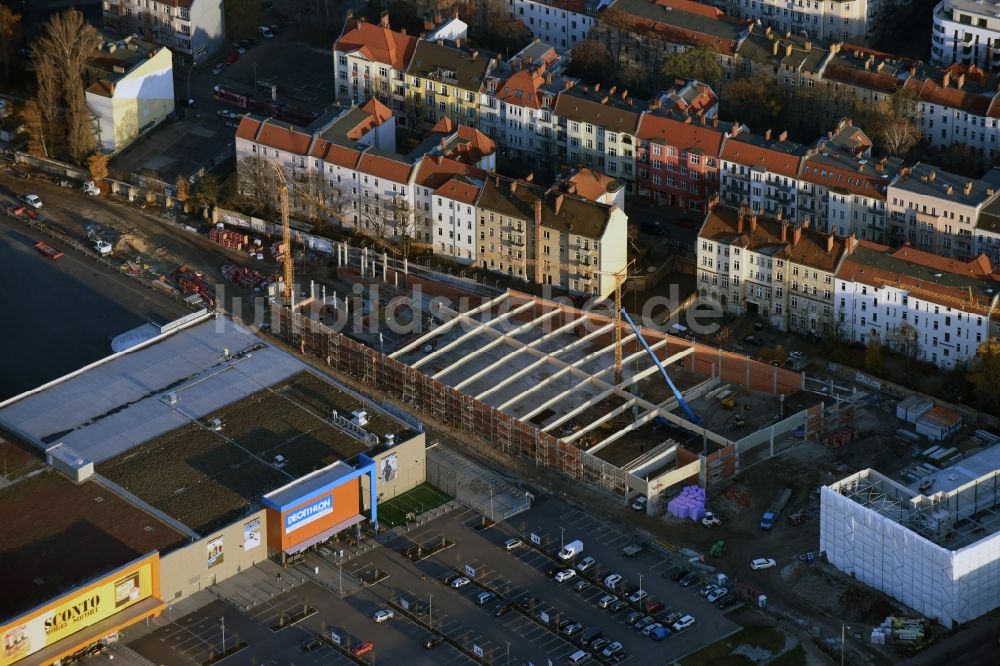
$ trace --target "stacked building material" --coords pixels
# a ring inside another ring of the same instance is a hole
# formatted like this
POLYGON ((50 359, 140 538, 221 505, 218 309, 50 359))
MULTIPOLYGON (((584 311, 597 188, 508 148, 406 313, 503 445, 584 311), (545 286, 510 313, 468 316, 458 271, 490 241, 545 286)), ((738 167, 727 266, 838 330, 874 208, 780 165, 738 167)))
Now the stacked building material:
POLYGON ((705 490, 696 485, 691 485, 686 487, 675 497, 668 502, 668 512, 675 517, 700 521, 704 516, 706 512, 705 505, 705 490))
POLYGON ((249 242, 249 237, 245 234, 235 231, 222 228, 215 228, 210 231, 210 240, 215 243, 227 248, 237 250, 242 250, 245 245, 249 242))
POLYGON ((211 286, 204 278, 203 274, 192 269, 185 265, 180 267, 174 271, 174 276, 181 291, 185 294, 198 294, 204 301, 207 305, 211 306, 214 302, 213 291, 211 286))
POLYGON ((270 248, 270 253, 273 260, 279 263, 283 261, 284 257, 284 244, 281 242, 277 242, 272 244, 270 248))
POLYGON ((263 289, 273 284, 274 280, 273 276, 266 275, 256 270, 233 265, 225 265, 220 269, 223 277, 246 289, 263 289))

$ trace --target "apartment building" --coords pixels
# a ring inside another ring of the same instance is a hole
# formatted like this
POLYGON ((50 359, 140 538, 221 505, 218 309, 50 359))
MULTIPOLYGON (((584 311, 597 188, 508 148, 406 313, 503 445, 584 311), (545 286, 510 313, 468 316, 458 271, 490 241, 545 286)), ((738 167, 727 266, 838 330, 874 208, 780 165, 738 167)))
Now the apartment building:
POLYGON ((970 260, 980 253, 978 236, 986 232, 979 232, 977 226, 984 208, 997 198, 997 189, 993 184, 947 172, 932 165, 918 163, 909 168, 904 168, 888 189, 888 243, 895 246, 910 244, 916 249, 959 260, 970 260))
POLYGON ((103 0, 103 25, 105 31, 122 35, 137 35, 146 41, 168 47, 175 58, 186 64, 204 62, 225 46, 225 32, 223 0, 103 0))
POLYGON ((655 202, 702 212, 706 211, 709 199, 719 193, 719 174, 723 141, 732 127, 732 123, 719 123, 718 118, 695 117, 687 116, 683 121, 662 113, 655 107, 642 113, 638 130, 636 187, 638 195, 651 197, 655 202))
MULTIPOLYGON (((362 230, 373 237, 433 244, 438 210, 434 209, 434 192, 454 177, 482 179, 487 173, 483 166, 492 167, 493 142, 473 128, 442 126, 408 154, 397 153, 395 142, 395 115, 378 100, 372 99, 363 106, 346 110, 311 133, 272 119, 249 115, 243 118, 236 134, 237 172, 241 188, 253 185, 257 170, 270 168, 263 161, 278 163, 295 186, 290 193, 290 205, 294 215, 334 220, 344 227, 362 230)), ((466 239, 456 253, 467 248, 470 241, 466 239)))
POLYGON ((787 132, 782 132, 774 137, 769 129, 762 135, 753 134, 740 127, 733 127, 732 135, 724 142, 721 155, 720 200, 723 205, 733 208, 745 207, 755 212, 797 222, 802 220, 799 208, 799 194, 802 188, 799 178, 802 162, 809 150, 804 146, 787 140, 787 132))
POLYGON ((877 0, 836 0, 832 2, 817 0, 726 0, 725 5, 727 15, 751 20, 782 33, 790 32, 796 34, 805 33, 814 38, 832 41, 864 41, 875 32, 876 26, 874 20, 878 6, 890 3, 877 0))
POLYGON ((479 259, 476 251, 479 243, 477 239, 478 220, 476 203, 484 184, 484 179, 458 175, 450 177, 432 192, 431 201, 434 253, 468 264, 474 263, 479 259))
POLYGON ((606 297, 614 291, 614 274, 627 266, 627 216, 618 205, 602 203, 558 188, 544 188, 532 183, 492 174, 484 182, 477 204, 479 220, 479 263, 485 268, 539 284, 555 285, 574 292, 606 297))
POLYGON ((994 4, 972 0, 943 0, 933 9, 933 27, 931 35, 931 60, 935 64, 944 68, 954 64, 974 65, 987 70, 996 71, 1000 65, 1000 14, 994 4))
POLYGON ((384 13, 377 25, 349 16, 333 48, 335 95, 337 101, 345 105, 361 104, 374 97, 394 111, 401 126, 407 124, 404 113, 406 97, 405 72, 415 50, 418 39, 401 31, 393 31, 390 26, 388 13, 384 13))
POLYGON ((845 256, 852 252, 856 240, 851 236, 840 238, 814 230, 806 224, 794 224, 758 215, 747 209, 736 210, 717 207, 710 210, 699 233, 697 251, 697 284, 700 297, 712 297, 728 313, 739 315, 746 313, 761 318, 780 330, 803 331, 825 336, 833 332, 833 308, 834 278, 845 256))
POLYGON ((974 357, 980 345, 990 336, 991 317, 995 315, 1000 285, 996 280, 989 259, 982 255, 966 262, 948 259, 907 246, 894 249, 868 241, 861 241, 858 248, 844 262, 836 278, 836 316, 839 335, 864 345, 876 337, 881 344, 949 370, 974 357))
POLYGON ((597 12, 606 5, 611 4, 611 0, 506 0, 510 15, 524 24, 534 38, 561 48, 571 48, 585 39, 597 21, 597 12))
POLYGON ((822 78, 822 73, 831 56, 830 46, 813 36, 797 33, 789 33, 755 24, 749 26, 747 34, 735 51, 735 57, 721 56, 723 67, 729 79, 734 76, 745 77, 760 75, 773 79, 775 83, 785 89, 814 87, 822 78))
POLYGON ((560 91, 575 84, 576 80, 563 76, 562 71, 566 58, 549 44, 536 40, 530 44, 508 61, 498 63, 486 78, 480 98, 479 128, 496 140, 502 154, 506 157, 539 170, 552 170, 559 159, 565 160, 565 151, 559 138, 558 121, 554 113, 555 102, 560 91))
POLYGON ((431 42, 419 40, 406 70, 405 99, 409 127, 433 125, 444 118, 449 118, 456 123, 477 127, 479 120, 479 102, 484 80, 496 63, 494 56, 474 49, 462 48, 460 39, 454 46, 442 40, 431 42))
POLYGON ((593 168, 625 181, 630 191, 634 191, 636 168, 635 151, 639 120, 644 104, 636 102, 628 96, 628 90, 618 90, 615 86, 603 91, 599 83, 592 86, 574 86, 560 93, 555 103, 554 112, 558 119, 559 130, 565 134, 567 160, 569 164, 593 168))
POLYGON ((127 37, 120 42, 106 41, 98 53, 89 58, 84 68, 84 76, 88 84, 85 91, 86 103, 92 115, 100 151, 111 153, 120 150, 129 144, 142 132, 160 123, 174 112, 175 104, 172 54, 166 47, 127 37))

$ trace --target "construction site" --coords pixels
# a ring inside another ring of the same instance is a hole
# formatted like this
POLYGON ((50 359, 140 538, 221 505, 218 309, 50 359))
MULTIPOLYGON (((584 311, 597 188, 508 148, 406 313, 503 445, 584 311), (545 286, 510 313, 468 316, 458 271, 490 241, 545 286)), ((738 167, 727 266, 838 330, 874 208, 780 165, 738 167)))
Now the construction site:
POLYGON ((370 347, 321 323, 328 305, 308 299, 299 304, 295 314, 276 302, 272 309, 273 332, 364 384, 382 389, 411 409, 486 440, 500 452, 529 459, 617 496, 648 495, 650 515, 662 515, 669 496, 691 482, 712 490, 725 486, 738 473, 740 455, 761 446, 773 451, 781 439, 817 439, 825 432, 848 425, 852 416, 849 402, 806 390, 803 374, 656 330, 636 326, 626 314, 616 317, 591 312, 510 290, 460 311, 435 300, 428 315, 437 325, 427 332, 397 337, 389 347, 380 335, 370 347))

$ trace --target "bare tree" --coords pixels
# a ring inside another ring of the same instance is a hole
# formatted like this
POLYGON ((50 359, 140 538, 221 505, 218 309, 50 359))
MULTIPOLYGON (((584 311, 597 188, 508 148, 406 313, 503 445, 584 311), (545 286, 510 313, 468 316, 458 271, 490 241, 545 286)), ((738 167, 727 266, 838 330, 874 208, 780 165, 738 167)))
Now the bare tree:
POLYGON ((36 38, 32 46, 32 54, 38 82, 38 102, 46 123, 45 130, 50 137, 48 143, 51 151, 54 138, 61 137, 65 142, 65 153, 81 163, 91 151, 96 142, 92 116, 87 106, 83 86, 85 65, 100 47, 102 39, 96 29, 85 21, 81 12, 72 9, 53 16, 46 25, 46 31, 36 38))
POLYGON ((24 122, 28 136, 28 152, 33 155, 43 157, 47 157, 46 139, 44 129, 44 121, 37 99, 28 99, 24 105, 21 112, 21 117, 24 122))
POLYGON ((919 331, 908 324, 904 324, 886 336, 889 347, 901 355, 904 362, 903 367, 906 380, 912 381, 915 367, 922 354, 922 347, 919 340, 919 331))
POLYGON ((979 391, 980 397, 984 404, 988 405, 988 409, 994 414, 1000 413, 1000 340, 991 337, 985 342, 980 347, 970 369, 969 378, 979 391))
POLYGON ((386 203, 386 215, 393 227, 393 236, 405 255, 408 256, 415 236, 415 215, 407 199, 402 196, 397 196, 386 203))
POLYGON ((279 176, 272 165, 277 163, 265 159, 258 154, 242 158, 237 163, 237 192, 255 211, 271 209, 275 206, 278 198, 280 185, 279 176))
POLYGON ((911 119, 916 115, 916 98, 913 92, 903 89, 887 98, 883 98, 875 106, 874 113, 873 134, 883 151, 896 156, 905 155, 921 139, 921 133, 911 119))
POLYGON ((5 78, 9 78, 9 68, 12 46, 15 42, 21 26, 21 16, 5 5, 0 5, 0 58, 3 62, 5 78))

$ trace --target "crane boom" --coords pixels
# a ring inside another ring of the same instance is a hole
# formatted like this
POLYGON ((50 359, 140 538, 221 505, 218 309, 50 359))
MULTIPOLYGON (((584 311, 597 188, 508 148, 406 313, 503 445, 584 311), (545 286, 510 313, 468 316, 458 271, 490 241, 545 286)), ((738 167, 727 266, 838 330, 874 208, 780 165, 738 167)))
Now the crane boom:
POLYGON ((694 413, 670 378, 666 370, 663 365, 642 335, 639 329, 623 307, 620 312, 631 328, 661 373, 672 392, 683 410, 689 421, 696 424, 701 424, 702 420, 694 413))

